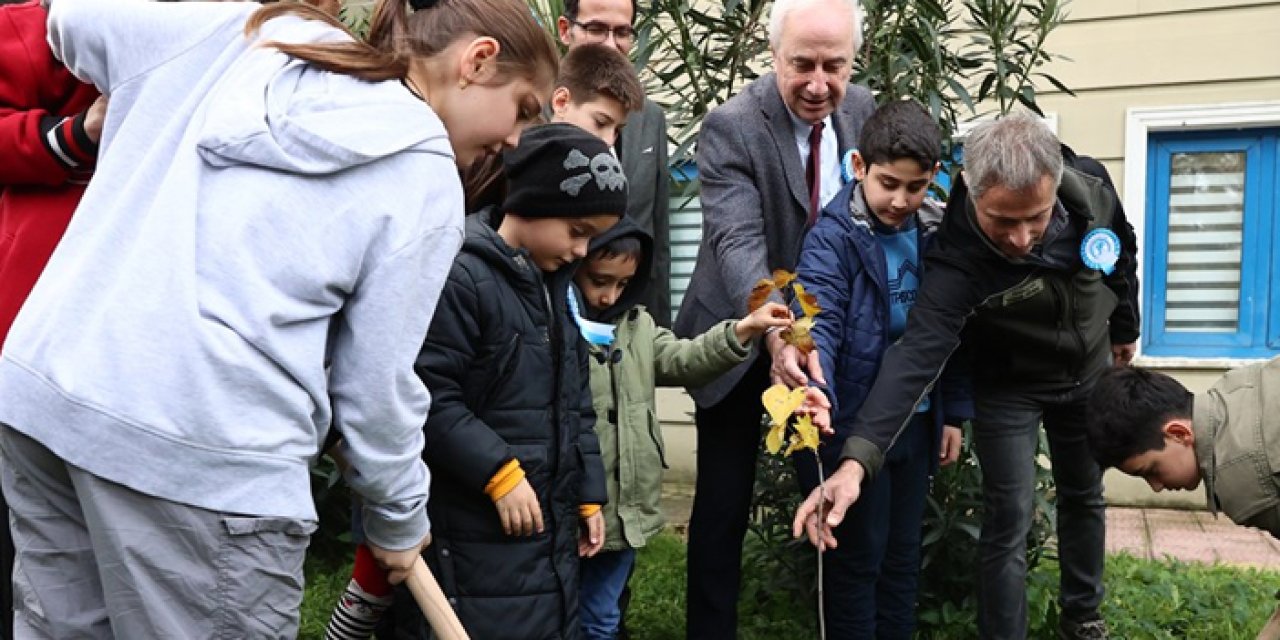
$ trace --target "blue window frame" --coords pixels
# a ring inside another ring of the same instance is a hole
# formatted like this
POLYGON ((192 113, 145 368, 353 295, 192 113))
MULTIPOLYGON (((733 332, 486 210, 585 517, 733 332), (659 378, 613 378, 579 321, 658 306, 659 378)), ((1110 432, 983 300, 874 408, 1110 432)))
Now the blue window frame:
POLYGON ((690 162, 670 167, 671 185, 669 207, 669 235, 671 263, 670 267, 669 286, 673 321, 678 313, 694 267, 702 235, 702 216, 700 199, 695 195, 686 195, 686 188, 699 177, 696 164, 690 162))
POLYGON ((1152 134, 1149 147, 1149 161, 1144 302, 1144 353, 1157 356, 1266 358, 1280 352, 1280 276, 1274 275, 1280 266, 1280 227, 1275 220, 1278 208, 1280 128, 1152 134))

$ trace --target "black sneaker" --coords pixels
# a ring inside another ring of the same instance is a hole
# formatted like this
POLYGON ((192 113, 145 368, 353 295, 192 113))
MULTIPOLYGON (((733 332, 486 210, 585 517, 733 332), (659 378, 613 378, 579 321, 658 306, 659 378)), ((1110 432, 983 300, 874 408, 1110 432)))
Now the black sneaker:
POLYGON ((1060 619, 1057 637, 1061 640, 1107 640, 1109 635, 1106 623, 1100 618, 1078 621, 1074 621, 1064 617, 1060 619))

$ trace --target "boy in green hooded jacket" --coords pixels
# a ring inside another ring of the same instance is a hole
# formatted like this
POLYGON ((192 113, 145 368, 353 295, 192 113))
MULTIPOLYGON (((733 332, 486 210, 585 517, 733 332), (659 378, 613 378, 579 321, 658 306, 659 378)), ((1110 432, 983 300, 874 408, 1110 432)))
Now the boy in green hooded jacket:
POLYGON ((603 550, 593 557, 581 559, 580 601, 584 638, 615 638, 621 619, 619 600, 635 560, 635 550, 664 527, 660 503, 663 470, 667 467, 661 429, 656 413, 655 390, 658 386, 701 387, 748 358, 752 342, 770 327, 787 327, 792 320, 785 306, 775 303, 766 304, 742 320, 726 320, 693 339, 678 339, 670 330, 659 327, 639 302, 644 296, 652 253, 652 239, 626 218, 592 242, 587 256, 574 278, 577 307, 573 308, 583 335, 590 343, 590 381, 609 498, 603 509, 606 535, 603 550))

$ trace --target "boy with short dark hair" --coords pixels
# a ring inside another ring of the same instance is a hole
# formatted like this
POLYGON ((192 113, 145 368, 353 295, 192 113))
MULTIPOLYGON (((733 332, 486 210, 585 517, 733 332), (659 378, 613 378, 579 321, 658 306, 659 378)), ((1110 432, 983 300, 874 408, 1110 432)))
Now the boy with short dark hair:
POLYGON ((616 49, 602 44, 585 44, 574 47, 563 57, 551 101, 553 121, 574 124, 598 136, 610 145, 614 144, 629 115, 643 107, 644 93, 632 63, 616 49))
MULTIPOLYGON (((575 46, 562 58, 550 106, 549 121, 573 124, 599 137, 610 145, 614 145, 629 115, 641 109, 644 103, 643 89, 632 64, 616 49, 599 44, 575 46)), ((506 194, 506 180, 503 174, 501 158, 490 155, 464 173, 464 187, 467 194, 467 211, 472 212, 501 203, 506 194)))
MULTIPOLYGON (((852 163, 856 181, 849 183, 825 208, 805 240, 797 271, 798 279, 822 307, 812 332, 832 407, 834 437, 824 439, 820 452, 825 472, 835 470, 843 444, 877 374, 885 350, 902 335, 921 280, 921 257, 942 216, 941 206, 925 197, 939 167, 942 134, 928 113, 915 101, 895 101, 880 106, 864 124, 852 163)), ((943 379, 918 405, 914 417, 887 455, 884 471, 863 489, 863 495, 835 533, 838 544, 825 550, 826 627, 831 637, 909 638, 914 629, 923 512, 931 475, 940 462, 951 463, 958 457, 961 437, 958 425, 973 414, 966 386, 943 379)), ((818 484, 817 465, 811 452, 796 454, 799 476, 806 495, 818 484)))
POLYGON ((1204 393, 1192 395, 1181 383, 1166 374, 1138 368, 1115 368, 1100 379, 1088 402, 1088 442, 1099 464, 1146 480, 1155 492, 1166 489, 1193 490, 1204 480, 1208 508, 1214 513, 1223 512, 1235 523, 1264 530, 1280 539, 1280 417, 1280 357, 1270 361, 1229 371, 1204 393))
POLYGON ((635 550, 664 527, 660 504, 663 469, 667 468, 661 426, 657 418, 655 392, 657 386, 702 386, 748 358, 753 342, 769 327, 786 327, 792 322, 785 306, 776 303, 766 304, 742 320, 726 320, 693 339, 679 339, 669 330, 661 327, 639 301, 645 298, 653 255, 653 240, 631 220, 625 219, 593 241, 590 251, 574 278, 580 327, 590 345, 591 387, 609 499, 604 508, 606 538, 602 552, 582 561, 581 604, 583 635, 589 640, 614 639, 621 620, 620 597, 635 561, 635 550))

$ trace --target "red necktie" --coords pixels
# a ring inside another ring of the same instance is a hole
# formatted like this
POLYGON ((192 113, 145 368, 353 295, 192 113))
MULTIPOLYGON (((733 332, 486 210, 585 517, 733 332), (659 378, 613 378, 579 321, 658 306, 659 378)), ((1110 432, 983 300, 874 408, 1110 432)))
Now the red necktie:
POLYGON ((820 162, 820 150, 822 139, 822 134, 825 124, 820 121, 813 125, 809 137, 809 160, 806 169, 806 181, 809 189, 810 199, 810 204, 807 222, 808 227, 812 227, 816 221, 820 208, 821 171, 820 162))

